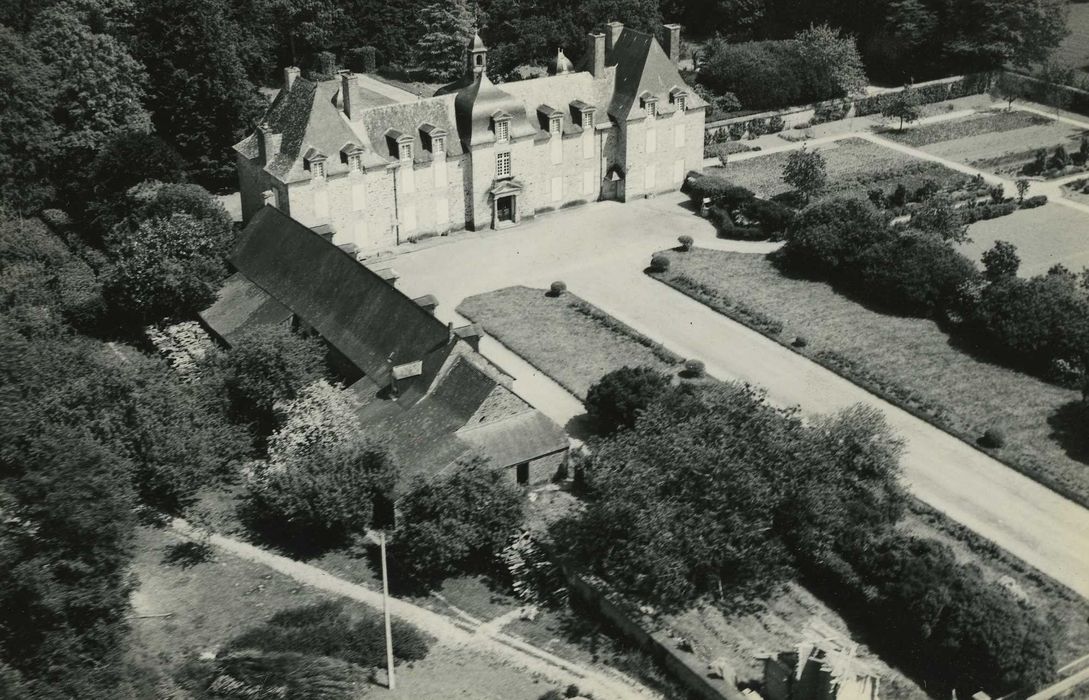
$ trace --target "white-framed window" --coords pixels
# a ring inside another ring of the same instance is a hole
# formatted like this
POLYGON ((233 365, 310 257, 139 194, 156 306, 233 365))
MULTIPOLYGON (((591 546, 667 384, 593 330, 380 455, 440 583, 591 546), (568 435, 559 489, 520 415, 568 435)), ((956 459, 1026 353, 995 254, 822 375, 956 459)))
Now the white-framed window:
POLYGON ((653 118, 657 115, 657 105, 655 101, 647 101, 645 104, 645 110, 648 117, 653 118))
POLYGON ((685 133, 685 124, 677 124, 674 128, 674 146, 678 148, 684 147, 686 134, 685 133))
POLYGON ((554 137, 559 137, 562 133, 562 119, 559 117, 554 117, 550 119, 550 135, 554 137))
POLYGON ((496 177, 509 177, 511 174, 511 155, 509 151, 505 151, 496 154, 496 177))
POLYGON ((505 142, 509 141, 509 120, 505 119, 501 119, 496 121, 494 126, 495 130, 495 137, 498 142, 505 142))
POLYGON ((412 143, 402 143, 399 147, 399 157, 401 161, 411 161, 413 158, 412 143))
POLYGON ((645 147, 646 153, 650 154, 656 152, 656 128, 649 126, 646 128, 645 147))
POLYGON ((311 164, 311 168, 312 176, 317 179, 324 178, 326 174, 325 165, 325 161, 313 161, 311 164))
POLYGON ((678 94, 675 98, 675 102, 677 110, 682 112, 686 110, 686 95, 678 94))
POLYGON ((594 127, 594 111, 587 111, 582 113, 582 125, 584 129, 590 129, 594 127))
POLYGON ((444 152, 445 148, 444 139, 443 137, 435 137, 432 142, 433 148, 433 153, 439 153, 444 152))
POLYGON ((362 164, 362 157, 358 154, 350 154, 348 157, 348 164, 349 170, 360 171, 363 169, 362 164))

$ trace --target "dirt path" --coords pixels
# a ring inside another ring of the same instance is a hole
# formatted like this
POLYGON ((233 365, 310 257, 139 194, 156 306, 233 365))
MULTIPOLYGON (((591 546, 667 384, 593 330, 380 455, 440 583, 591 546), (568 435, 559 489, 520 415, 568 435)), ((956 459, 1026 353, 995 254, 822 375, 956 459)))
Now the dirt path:
MULTIPOLYGON (((661 697, 618 672, 608 672, 575 664, 500 631, 501 627, 485 623, 474 627, 465 620, 454 621, 442 615, 402 600, 390 598, 391 614, 403 619, 436 638, 440 643, 489 655, 516 665, 528 673, 537 674, 558 686, 574 684, 600 698, 615 698, 619 700, 661 697)), ((233 555, 265 566, 309 586, 351 599, 381 610, 382 598, 380 593, 337 577, 319 568, 272 553, 247 543, 219 535, 212 535, 210 541, 214 546, 233 555)), ((174 529, 185 536, 193 536, 194 529, 184 520, 176 519, 171 524, 174 529)))

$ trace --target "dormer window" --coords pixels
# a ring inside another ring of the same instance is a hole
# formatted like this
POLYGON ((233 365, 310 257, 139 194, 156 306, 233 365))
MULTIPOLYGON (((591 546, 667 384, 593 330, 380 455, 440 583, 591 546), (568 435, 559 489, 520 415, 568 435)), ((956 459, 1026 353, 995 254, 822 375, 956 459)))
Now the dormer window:
POLYGON ((310 172, 312 177, 316 179, 324 178, 326 176, 325 155, 313 148, 309 148, 304 157, 304 165, 310 172))
POLYGON ((656 107, 656 102, 651 101, 645 103, 645 109, 647 116, 652 118, 656 116, 657 112, 656 107))
POLYGON ((551 135, 555 137, 562 135, 562 117, 554 117, 549 120, 550 124, 549 123, 550 129, 549 130, 551 135))
POLYGON ((582 127, 585 129, 590 129, 594 127, 594 113, 592 110, 582 112, 582 127))
POLYGON ((510 141, 510 122, 509 118, 497 118, 494 123, 494 129, 496 141, 501 143, 510 141))
POLYGON ((413 148, 412 143, 399 143, 399 158, 402 162, 411 161, 413 158, 413 148))
POLYGON ((350 154, 348 157, 348 167, 350 171, 362 170, 362 157, 358 154, 350 154))
POLYGON ((444 137, 434 137, 432 140, 432 149, 434 153, 440 153, 445 151, 445 141, 444 137))
POLYGON ((687 102, 687 92, 677 86, 674 89, 670 91, 670 99, 678 111, 683 112, 686 110, 687 102))
POLYGON ((648 91, 644 91, 640 96, 641 105, 647 117, 654 118, 658 115, 657 104, 658 98, 648 91))

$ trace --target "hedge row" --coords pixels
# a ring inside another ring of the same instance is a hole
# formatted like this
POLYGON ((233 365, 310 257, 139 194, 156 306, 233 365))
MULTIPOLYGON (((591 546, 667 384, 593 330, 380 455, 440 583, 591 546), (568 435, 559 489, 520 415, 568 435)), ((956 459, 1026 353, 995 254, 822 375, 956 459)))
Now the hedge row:
MULTIPOLYGON (((966 75, 962 80, 943 83, 937 83, 913 88, 921 104, 928 104, 973 95, 986 93, 989 89, 993 78, 988 74, 981 74, 966 75)), ((865 116, 882 113, 884 107, 896 97, 897 93, 893 92, 859 99, 855 103, 855 116, 865 116)))

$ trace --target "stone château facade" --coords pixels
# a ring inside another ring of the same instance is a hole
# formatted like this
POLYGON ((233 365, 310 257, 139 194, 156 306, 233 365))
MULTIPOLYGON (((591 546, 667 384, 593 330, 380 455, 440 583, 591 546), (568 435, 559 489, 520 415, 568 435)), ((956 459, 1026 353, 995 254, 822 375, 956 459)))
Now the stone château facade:
POLYGON ((465 76, 428 99, 397 103, 360 87, 358 77, 346 72, 337 80, 313 82, 300 77, 298 68, 286 68, 283 88, 255 132, 236 145, 244 221, 270 203, 307 226, 332 235, 335 243, 366 252, 392 247, 412 236, 466 228, 474 230, 505 227, 543 212, 601 199, 625 200, 680 188, 686 172, 702 166, 705 103, 683 82, 677 67, 681 27, 667 24, 664 49, 653 36, 612 21, 603 33, 589 34, 586 56, 579 70, 559 51, 550 76, 496 85, 487 76, 487 50, 478 35, 468 44, 465 76))

